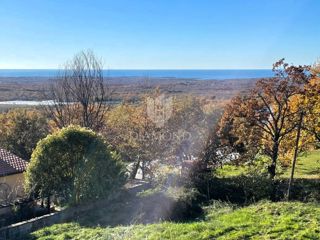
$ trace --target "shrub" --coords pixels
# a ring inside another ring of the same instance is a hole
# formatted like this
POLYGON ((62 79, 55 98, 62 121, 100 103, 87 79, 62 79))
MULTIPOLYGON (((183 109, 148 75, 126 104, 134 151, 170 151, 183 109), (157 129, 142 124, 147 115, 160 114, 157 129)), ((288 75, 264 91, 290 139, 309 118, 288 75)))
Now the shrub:
POLYGON ((154 176, 151 180, 151 184, 156 188, 165 189, 173 186, 177 186, 180 184, 181 180, 179 169, 173 167, 173 166, 168 165, 164 165, 162 166, 158 166, 158 168, 154 176))
POLYGON ((152 202, 154 206, 160 206, 161 219, 165 220, 184 221, 196 218, 202 214, 202 209, 198 201, 199 197, 199 193, 196 189, 189 186, 185 178, 179 174, 179 169, 173 167, 168 165, 166 165, 158 168, 157 172, 152 180, 151 184, 152 188, 141 192, 137 195, 145 202, 152 202))
POLYGON ((29 193, 34 193, 42 197, 54 195, 64 200, 65 203, 76 204, 90 200, 106 197, 115 191, 124 184, 126 178, 125 174, 125 170, 117 154, 110 151, 102 137, 90 130, 75 126, 71 126, 62 129, 40 141, 32 155, 31 161, 26 172, 26 188, 29 193))

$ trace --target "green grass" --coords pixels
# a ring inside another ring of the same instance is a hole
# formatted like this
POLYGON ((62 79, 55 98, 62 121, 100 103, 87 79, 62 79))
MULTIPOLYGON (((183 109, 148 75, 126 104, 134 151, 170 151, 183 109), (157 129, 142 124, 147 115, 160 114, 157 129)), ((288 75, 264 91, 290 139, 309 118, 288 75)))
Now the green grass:
MULTIPOLYGON (((297 161, 294 176, 295 178, 306 179, 316 179, 320 178, 320 150, 315 150, 310 152, 301 154, 298 158, 297 161)), ((242 174, 244 174, 249 171, 249 167, 247 166, 242 166, 226 165, 221 168, 217 169, 217 173, 216 171, 217 176, 224 177, 233 177, 238 176, 242 174)), ((281 178, 289 178, 291 173, 291 166, 284 169, 283 170, 283 174, 280 174, 281 178)))
MULTIPOLYGON (((194 240, 199 239, 313 239, 320 239, 320 203, 287 202, 279 202, 275 203, 263 202, 241 208, 223 203, 217 202, 205 208, 206 212, 205 218, 197 221, 185 223, 163 222, 163 223, 143 225, 135 225, 129 218, 135 219, 135 211, 141 207, 141 198, 133 200, 131 204, 117 204, 104 209, 100 209, 87 214, 79 218, 76 222, 54 225, 50 227, 44 228, 29 235, 29 239, 119 239, 123 240, 148 239, 190 239, 194 240), (129 224, 125 226, 117 226, 120 223, 129 224)), ((296 168, 295 178, 305 181, 310 181, 315 179, 319 179, 320 175, 319 169, 320 165, 320 150, 299 156, 296 168)), ((233 178, 248 172, 248 167, 239 167, 231 165, 226 165, 222 168, 217 170, 216 174, 223 178, 233 178)), ((288 179, 290 172, 290 167, 284 170, 282 177, 288 179)), ((150 202, 151 205, 146 212, 149 212, 156 208, 156 203, 150 202)), ((303 183, 303 189, 306 191, 309 187, 303 183)), ((142 205, 148 205, 148 203, 142 203, 142 205)), ((144 195, 148 194, 148 192, 144 192, 144 195)))
MULTIPOLYGON (((294 175, 295 178, 320 178, 320 150, 316 150, 311 152, 302 154, 297 160, 296 167, 294 175)), ((283 177, 289 177, 291 173, 291 167, 288 167, 284 173, 283 177)))
POLYGON ((217 169, 215 174, 220 177, 235 177, 245 173, 247 169, 248 168, 243 166, 239 166, 231 165, 228 164, 223 166, 222 167, 217 169))
POLYGON ((30 239, 119 239, 123 240, 158 239, 190 239, 194 240, 199 239, 298 239, 320 239, 320 205, 311 203, 289 202, 272 203, 266 202, 262 202, 257 204, 242 208, 234 209, 230 207, 226 206, 219 207, 211 206, 207 208, 206 220, 202 221, 186 223, 180 223, 166 222, 157 224, 121 226, 113 228, 93 227, 80 226, 78 223, 70 223, 54 225, 35 232, 30 235, 30 239))

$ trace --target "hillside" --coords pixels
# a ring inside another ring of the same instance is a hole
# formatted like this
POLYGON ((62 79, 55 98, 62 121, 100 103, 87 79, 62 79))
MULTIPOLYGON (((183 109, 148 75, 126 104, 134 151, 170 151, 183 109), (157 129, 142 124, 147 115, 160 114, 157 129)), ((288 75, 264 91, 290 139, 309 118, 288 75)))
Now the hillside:
POLYGON ((92 227, 80 226, 77 222, 54 225, 31 234, 28 239, 124 239, 138 239, 224 239, 317 239, 320 235, 320 205, 311 203, 289 202, 291 203, 283 202, 276 203, 262 202, 257 204, 242 208, 233 209, 227 206, 219 207, 213 205, 207 208, 206 218, 202 221, 186 223, 177 223, 169 222, 147 225, 134 225, 112 228, 92 227))
MULTIPOLYGON (((210 205, 204 208, 204 216, 193 221, 184 223, 168 222, 140 225, 129 219, 134 219, 135 212, 139 207, 141 200, 134 201, 132 197, 128 196, 132 204, 118 204, 120 207, 109 206, 104 209, 99 209, 70 223, 60 224, 45 228, 35 232, 28 236, 29 240, 38 239, 134 239, 249 239, 319 239, 320 235, 320 203, 284 202, 279 202, 273 203, 264 201, 244 207, 241 207, 217 201, 210 205)), ((319 154, 319 150, 300 156, 297 167, 296 177, 302 179, 318 178, 318 171, 319 154)), ((245 169, 237 169, 232 166, 226 166, 218 172, 224 179, 232 178, 242 173, 244 173, 245 169)), ((289 169, 284 172, 283 177, 286 179, 289 169)), ((152 206, 150 206, 148 212, 152 211, 152 206)), ((146 221, 139 222, 148 222, 147 218, 146 221)))

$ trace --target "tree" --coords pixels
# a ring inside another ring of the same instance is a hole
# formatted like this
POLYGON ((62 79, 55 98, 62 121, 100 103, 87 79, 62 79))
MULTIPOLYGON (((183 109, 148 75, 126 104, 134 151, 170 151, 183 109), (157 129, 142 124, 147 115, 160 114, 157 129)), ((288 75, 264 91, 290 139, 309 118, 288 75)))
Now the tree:
POLYGON ((287 194, 287 199, 290 200, 291 188, 291 187, 293 183, 294 174, 295 170, 296 163, 298 155, 299 148, 299 144, 301 133, 302 124, 305 113, 302 110, 300 113, 300 116, 297 128, 297 133, 294 150, 294 154, 293 159, 291 172, 289 182, 287 194))
MULTIPOLYGON (((156 163, 167 164, 172 164, 169 161, 178 157, 183 158, 191 155, 196 156, 203 143, 204 136, 207 132, 207 115, 203 109, 203 102, 199 99, 189 96, 185 96, 178 98, 171 98, 167 110, 170 116, 158 125, 153 117, 148 115, 148 106, 155 100, 165 96, 156 90, 154 93, 146 95, 138 104, 123 103, 110 109, 106 116, 108 126, 105 130, 104 134, 107 139, 117 151, 119 151, 127 161, 133 163, 131 177, 134 179, 139 168, 140 168, 144 177, 148 176, 150 179, 156 170, 156 163)), ((160 108, 166 106, 159 106, 160 108)))
MULTIPOLYGON (((230 154, 237 153, 237 158, 233 159, 233 161, 238 163, 252 159, 255 157, 259 150, 259 140, 262 135, 261 129, 259 127, 255 126, 253 122, 247 121, 245 113, 248 109, 247 102, 248 104, 248 96, 238 96, 233 98, 230 103, 226 105, 223 115, 218 123, 216 128, 216 132, 213 136, 219 139, 212 142, 218 142, 220 146, 219 149, 220 162, 227 159, 230 154)), ((212 141, 210 138, 209 141, 212 141)))
MULTIPOLYGON (((165 131, 171 136, 168 143, 167 155, 173 155, 185 160, 194 156, 198 156, 205 143, 207 136, 209 125, 208 114, 205 112, 204 107, 207 104, 205 100, 196 97, 190 96, 181 96, 173 99, 172 106, 172 115, 168 120, 165 125, 165 131)), ((216 113, 212 113, 213 116, 216 113)), ((209 120, 213 121, 212 119, 209 120)))
MULTIPOLYGON (((293 137, 291 138, 295 140, 294 147, 291 140, 287 141, 288 148, 294 149, 292 165, 291 170, 291 174, 287 194, 287 199, 289 200, 294 177, 295 167, 299 152, 307 150, 314 145, 315 141, 320 141, 319 127, 320 119, 320 96, 320 90, 319 65, 315 65, 311 70, 310 80, 304 87, 303 91, 296 97, 295 97, 291 103, 294 109, 299 112, 299 118, 297 127, 297 131, 292 134, 296 134, 295 138, 293 137)), ((291 153, 290 149, 288 152, 291 153)))
POLYGON ((143 101, 139 104, 131 105, 133 104, 124 103, 111 109, 107 115, 107 121, 108 127, 104 131, 104 135, 113 148, 120 152, 127 161, 133 163, 133 168, 131 174, 131 178, 135 178, 139 167, 142 171, 142 178, 144 179, 149 173, 149 177, 151 177, 149 169, 150 162, 160 158, 164 149, 169 146, 164 144, 164 139, 161 135, 162 128, 157 128, 155 124, 148 116, 146 109, 145 98, 143 101))
POLYGON ((6 183, 4 183, 0 182, 0 204, 3 205, 7 205, 13 202, 13 201, 15 197, 14 189, 10 189, 12 188, 6 183))
POLYGON ((308 66, 290 66, 282 59, 274 64, 273 69, 275 77, 268 79, 259 80, 253 90, 247 95, 235 98, 228 107, 231 111, 225 111, 224 115, 220 124, 220 129, 221 137, 229 141, 235 152, 242 153, 246 153, 250 152, 252 158, 256 153, 260 152, 270 157, 271 163, 268 168, 269 173, 271 178, 274 178, 276 174, 276 167, 281 145, 287 135, 292 132, 296 128, 299 111, 294 111, 290 103, 295 96, 301 94, 301 92, 310 79, 308 66))
POLYGON ((60 128, 74 124, 93 129, 96 131, 101 129, 104 124, 104 117, 106 109, 106 101, 108 100, 107 91, 103 75, 103 69, 101 61, 96 58, 92 51, 83 51, 74 56, 74 58, 66 64, 64 70, 60 76, 53 80, 50 85, 49 94, 47 98, 53 100, 53 104, 46 107, 46 109, 50 114, 56 125, 60 128))
POLYGON ((0 115, 0 146, 15 154, 25 160, 29 160, 34 149, 38 141, 43 138, 49 133, 49 129, 47 119, 45 115, 41 112, 36 110, 20 109, 15 109, 0 115))
POLYGON ((320 142, 320 63, 316 63, 311 69, 312 77, 308 84, 306 86, 306 93, 304 105, 306 105, 308 111, 305 118, 304 125, 305 130, 313 135, 315 139, 319 144, 320 142))
POLYGON ((121 187, 125 180, 125 171, 119 157, 116 153, 110 151, 102 137, 90 130, 75 126, 70 126, 47 136, 46 138, 40 141, 32 155, 31 161, 27 169, 26 175, 26 189, 29 194, 34 194, 43 197, 49 197, 54 195, 62 199, 69 204, 78 204, 90 200, 106 197, 121 187))
POLYGON ((139 115, 141 114, 140 107, 136 105, 125 103, 113 107, 109 110, 107 114, 106 121, 108 127, 103 130, 103 134, 107 140, 122 156, 122 158, 128 162, 134 163, 133 169, 130 175, 131 178, 135 178, 138 170, 140 166, 140 158, 139 154, 141 151, 140 139, 139 135, 141 122, 139 119, 139 115))

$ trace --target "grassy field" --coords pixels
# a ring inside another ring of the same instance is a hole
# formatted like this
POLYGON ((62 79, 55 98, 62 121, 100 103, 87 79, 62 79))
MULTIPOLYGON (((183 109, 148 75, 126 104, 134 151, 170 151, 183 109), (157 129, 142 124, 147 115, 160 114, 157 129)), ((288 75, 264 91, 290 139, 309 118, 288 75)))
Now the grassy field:
MULTIPOLYGON (((320 239, 320 203, 280 202, 275 203, 267 202, 261 202, 243 207, 217 202, 206 207, 204 216, 193 221, 184 223, 166 222, 151 224, 135 224, 138 222, 155 222, 153 221, 138 221, 137 216, 147 220, 148 215, 140 215, 139 210, 143 208, 145 213, 151 216, 153 211, 157 211, 158 205, 165 201, 157 198, 151 201, 144 201, 138 197, 128 196, 123 203, 119 202, 102 209, 98 209, 82 216, 72 223, 59 224, 39 230, 29 235, 27 239, 120 239, 124 240, 129 239, 223 239, 320 239)), ((319 179, 320 174, 319 171, 320 149, 300 156, 297 163, 295 178, 308 181, 319 179)), ((218 170, 217 174, 223 178, 232 178, 240 175, 246 172, 246 168, 227 165, 218 170)), ((284 170, 282 177, 287 178, 290 173, 290 168, 284 170)))
MULTIPOLYGON (((320 178, 320 150, 316 150, 309 153, 305 153, 300 156, 297 160, 295 173, 294 176, 296 178, 320 178)), ((287 168, 283 175, 283 177, 289 177, 291 173, 291 168, 287 168)))
POLYGON ((120 239, 124 240, 157 239, 258 239, 319 239, 320 235, 320 204, 293 202, 288 203, 284 202, 276 203, 262 202, 257 204, 246 207, 234 209, 228 206, 218 206, 212 205, 208 207, 205 220, 186 223, 178 223, 168 222, 146 225, 138 225, 122 226, 113 228, 93 227, 82 226, 76 222, 63 224, 57 224, 30 234, 29 239, 120 239))
MULTIPOLYGON (((320 178, 320 150, 315 150, 310 152, 301 154, 300 155, 297 160, 294 176, 295 178, 300 179, 316 179, 320 178)), ((247 167, 238 166, 230 165, 226 165, 219 169, 218 169, 216 174, 221 177, 234 177, 244 173, 250 169, 247 167)), ((291 167, 289 167, 282 170, 283 171, 281 175, 279 175, 283 178, 289 178, 291 173, 291 167)))

